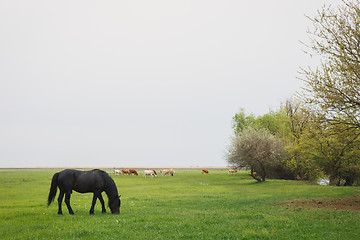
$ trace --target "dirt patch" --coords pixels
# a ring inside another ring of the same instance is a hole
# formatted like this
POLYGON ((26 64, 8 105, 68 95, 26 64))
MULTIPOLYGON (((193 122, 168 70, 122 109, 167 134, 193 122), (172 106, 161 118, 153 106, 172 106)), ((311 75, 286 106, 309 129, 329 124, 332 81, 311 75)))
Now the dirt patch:
POLYGON ((299 199, 286 202, 286 206, 296 206, 305 207, 309 209, 314 209, 312 208, 321 209, 343 210, 354 211, 360 211, 360 196, 357 196, 348 198, 328 199, 299 199))

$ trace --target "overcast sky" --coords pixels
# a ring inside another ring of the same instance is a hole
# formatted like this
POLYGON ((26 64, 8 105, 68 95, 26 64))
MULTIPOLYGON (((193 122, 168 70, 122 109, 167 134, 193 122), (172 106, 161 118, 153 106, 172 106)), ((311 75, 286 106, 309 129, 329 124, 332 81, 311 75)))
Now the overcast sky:
POLYGON ((76 1, 0 0, 0 167, 161 167, 226 166, 225 149, 232 133, 231 126, 232 116, 243 107, 247 112, 259 115, 278 108, 280 104, 301 88, 302 82, 297 79, 299 68, 311 65, 313 60, 303 53, 304 48, 299 41, 307 41, 306 29, 310 24, 305 15, 313 16, 324 3, 336 3, 340 1, 310 0, 259 0, 255 1, 235 0, 152 0, 76 1))

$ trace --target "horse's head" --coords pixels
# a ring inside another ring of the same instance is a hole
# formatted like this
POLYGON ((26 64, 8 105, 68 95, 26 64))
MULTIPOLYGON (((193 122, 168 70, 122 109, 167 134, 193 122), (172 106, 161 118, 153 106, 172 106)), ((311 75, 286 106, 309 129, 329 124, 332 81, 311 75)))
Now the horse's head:
POLYGON ((121 203, 120 196, 116 196, 110 201, 109 202, 109 207, 113 215, 114 214, 119 214, 120 212, 120 207, 121 203))

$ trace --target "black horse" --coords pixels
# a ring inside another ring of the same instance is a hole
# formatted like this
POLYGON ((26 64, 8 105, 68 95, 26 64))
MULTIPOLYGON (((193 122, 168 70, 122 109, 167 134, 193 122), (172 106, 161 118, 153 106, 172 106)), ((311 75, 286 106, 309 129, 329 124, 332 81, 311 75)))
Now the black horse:
POLYGON ((94 207, 97 199, 99 199, 102 205, 102 213, 105 213, 106 211, 101 193, 104 191, 107 195, 109 200, 109 207, 111 210, 112 214, 120 214, 120 207, 121 203, 115 183, 111 177, 105 172, 101 170, 97 169, 89 171, 80 171, 71 169, 67 169, 60 172, 54 174, 51 184, 47 205, 49 206, 54 200, 57 190, 59 186, 60 192, 58 199, 58 214, 62 214, 62 201, 65 193, 65 202, 69 212, 69 214, 74 214, 74 213, 70 205, 70 197, 73 190, 80 193, 94 192, 92 203, 90 210, 90 214, 94 214, 94 207))

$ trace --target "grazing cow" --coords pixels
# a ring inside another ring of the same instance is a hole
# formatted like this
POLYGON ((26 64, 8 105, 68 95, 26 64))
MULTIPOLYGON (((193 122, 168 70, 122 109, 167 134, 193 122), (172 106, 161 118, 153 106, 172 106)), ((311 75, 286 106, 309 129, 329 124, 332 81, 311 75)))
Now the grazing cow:
POLYGON ((129 169, 130 174, 128 175, 133 174, 135 175, 138 176, 138 172, 134 169, 129 169))
POLYGON ((167 176, 165 175, 169 175, 173 176, 175 172, 176 171, 172 169, 168 170, 170 169, 165 169, 161 171, 162 175, 167 176))
POLYGON ((116 170, 115 168, 114 172, 115 176, 117 174, 121 175, 123 173, 119 170, 116 170))
POLYGON ((208 174, 209 172, 210 171, 206 169, 202 169, 202 175, 204 173, 208 174))
POLYGON ((154 170, 144 170, 144 177, 146 177, 146 175, 150 175, 155 178, 157 175, 156 171, 154 170))
POLYGON ((122 172, 125 176, 125 174, 131 175, 130 174, 129 170, 123 169, 122 172))
POLYGON ((228 173, 229 174, 237 173, 237 170, 235 169, 230 169, 228 173))

